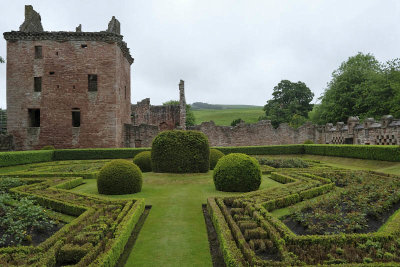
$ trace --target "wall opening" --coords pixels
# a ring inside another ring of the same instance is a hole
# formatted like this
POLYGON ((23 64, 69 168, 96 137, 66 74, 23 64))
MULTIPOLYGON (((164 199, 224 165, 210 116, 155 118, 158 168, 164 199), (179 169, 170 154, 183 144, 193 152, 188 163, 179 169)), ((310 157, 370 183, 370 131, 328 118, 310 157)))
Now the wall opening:
POLYGON ((34 77, 34 91, 37 92, 41 92, 42 88, 42 77, 34 77))
POLYGON ((88 77, 88 91, 97 91, 97 75, 95 74, 89 74, 88 77))
POLYGON ((354 138, 345 138, 344 143, 345 144, 353 144, 354 142, 354 138))
POLYGON ((87 44, 81 44, 81 48, 87 48, 87 44))
POLYGON ((42 46, 35 46, 35 59, 42 59, 42 46))
POLYGON ((56 72, 52 71, 48 73, 51 75, 54 75, 55 73, 56 72))
POLYGON ((72 126, 75 127, 80 127, 81 120, 80 109, 76 108, 73 108, 72 111, 72 126))
POLYGON ((40 127, 40 109, 28 109, 29 123, 29 127, 40 127))

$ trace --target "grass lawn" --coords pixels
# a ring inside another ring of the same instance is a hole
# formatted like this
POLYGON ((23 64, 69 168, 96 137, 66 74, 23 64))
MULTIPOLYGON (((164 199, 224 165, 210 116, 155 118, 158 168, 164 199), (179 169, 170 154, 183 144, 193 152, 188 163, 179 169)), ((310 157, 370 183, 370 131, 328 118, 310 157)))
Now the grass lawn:
MULTIPOLYGON (((236 194, 216 191, 212 179, 212 172, 205 174, 176 174, 144 173, 144 181, 142 192, 130 195, 110 196, 110 198, 145 198, 146 204, 153 206, 125 266, 212 266, 205 223, 201 207, 208 197, 215 196, 222 196, 236 194)), ((93 194, 97 194, 96 179, 87 179, 84 184, 71 191, 93 194)), ((264 175, 260 189, 274 186, 283 186, 264 175)))
POLYGON ((234 109, 227 109, 221 110, 213 109, 193 110, 195 118, 195 123, 198 124, 212 120, 214 121, 216 125, 225 125, 230 126, 231 122, 235 119, 241 118, 243 120, 247 123, 256 123, 259 117, 265 115, 265 113, 262 108, 256 107, 258 108, 234 109))

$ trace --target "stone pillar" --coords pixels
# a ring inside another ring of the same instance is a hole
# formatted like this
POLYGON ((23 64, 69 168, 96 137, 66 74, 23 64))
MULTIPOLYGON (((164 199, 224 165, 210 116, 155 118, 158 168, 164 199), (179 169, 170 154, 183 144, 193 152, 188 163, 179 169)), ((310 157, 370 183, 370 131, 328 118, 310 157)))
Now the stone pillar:
POLYGON ((180 80, 179 86, 180 98, 179 103, 180 101, 180 127, 184 130, 186 130, 186 104, 184 88, 184 81, 182 80, 180 80))

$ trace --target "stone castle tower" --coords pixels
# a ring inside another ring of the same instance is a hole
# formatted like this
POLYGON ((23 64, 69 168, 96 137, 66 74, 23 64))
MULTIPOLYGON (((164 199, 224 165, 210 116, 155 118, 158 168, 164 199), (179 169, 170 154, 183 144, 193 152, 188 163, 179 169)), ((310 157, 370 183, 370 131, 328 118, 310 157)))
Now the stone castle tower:
POLYGON ((131 107, 130 66, 134 61, 120 32, 120 22, 113 17, 110 22, 106 31, 94 32, 82 32, 81 25, 77 27, 75 32, 64 31, 60 32, 52 32, 44 31, 41 22, 41 16, 30 6, 25 6, 25 20, 18 31, 4 32, 4 37, 7 41, 7 96, 8 132, 14 136, 17 150, 36 149, 46 145, 53 145, 57 148, 108 147, 124 147, 123 134, 123 125, 131 123, 131 107))

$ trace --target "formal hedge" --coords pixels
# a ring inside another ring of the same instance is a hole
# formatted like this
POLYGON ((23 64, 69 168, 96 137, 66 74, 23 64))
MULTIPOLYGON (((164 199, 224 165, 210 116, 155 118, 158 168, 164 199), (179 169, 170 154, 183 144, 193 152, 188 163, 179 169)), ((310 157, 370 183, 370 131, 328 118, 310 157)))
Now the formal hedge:
POLYGON ((45 162, 52 161, 53 159, 53 155, 54 151, 52 150, 42 150, 38 151, 29 151, 7 152, 0 152, 0 167, 3 167, 17 165, 33 163, 45 162))
POLYGON ((304 154, 318 155, 329 156, 344 157, 364 159, 374 160, 393 161, 400 161, 400 146, 390 146, 368 145, 304 145, 304 154))
POLYGON ((223 157, 225 155, 222 152, 217 149, 210 149, 210 170, 213 170, 215 167, 219 159, 223 157))
POLYGON ((214 182, 216 189, 220 191, 235 192, 246 192, 253 191, 258 189, 261 183, 261 171, 260 166, 256 159, 247 155, 239 153, 232 153, 221 158, 218 162, 214 170, 213 176, 214 182))
POLYGON ((216 148, 226 155, 232 153, 242 153, 250 155, 269 155, 292 154, 303 154, 304 152, 304 146, 303 144, 299 144, 297 145, 282 145, 260 146, 249 146, 227 147, 214 147, 216 148))
POLYGON ((111 195, 115 195, 130 194, 140 192, 142 187, 142 173, 139 167, 133 163, 126 160, 121 159, 117 159, 110 162, 103 166, 100 171, 97 180, 98 193, 102 194, 111 195))
POLYGON ((157 135, 153 141, 151 154, 152 166, 154 172, 185 173, 192 173, 207 172, 210 166, 209 159, 209 145, 207 137, 203 133, 196 131, 190 131, 172 130, 170 131, 164 131, 157 135))
POLYGON ((152 171, 151 158, 151 151, 145 151, 138 153, 133 159, 133 163, 137 165, 141 170, 143 172, 150 172, 152 171))
POLYGON ((54 161, 67 160, 78 160, 99 159, 114 159, 129 158, 133 158, 137 154, 144 151, 150 151, 150 148, 90 148, 86 149, 63 149, 54 151, 54 161))

